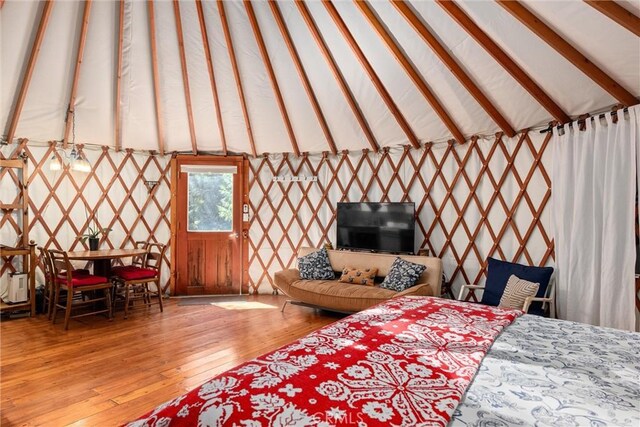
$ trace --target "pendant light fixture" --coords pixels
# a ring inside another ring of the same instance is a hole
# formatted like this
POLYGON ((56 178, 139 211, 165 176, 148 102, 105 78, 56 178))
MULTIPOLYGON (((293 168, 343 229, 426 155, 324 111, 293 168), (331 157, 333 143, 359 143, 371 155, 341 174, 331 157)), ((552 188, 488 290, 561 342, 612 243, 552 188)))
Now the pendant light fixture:
POLYGON ((56 149, 50 161, 49 166, 49 171, 59 171, 63 168, 63 164, 60 158, 55 153, 59 153, 62 160, 66 159, 68 162, 71 170, 86 173, 91 171, 91 165, 81 151, 76 150, 75 141, 75 111, 70 109, 72 124, 72 138, 71 145, 72 147, 69 155, 64 148, 56 149))

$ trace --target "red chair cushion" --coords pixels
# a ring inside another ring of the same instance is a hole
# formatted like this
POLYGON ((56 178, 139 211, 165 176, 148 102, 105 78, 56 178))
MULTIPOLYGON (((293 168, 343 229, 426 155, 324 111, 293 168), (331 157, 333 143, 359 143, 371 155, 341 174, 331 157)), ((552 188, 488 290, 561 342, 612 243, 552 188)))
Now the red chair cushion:
POLYGON ((89 275, 80 275, 82 276, 72 277, 72 281, 70 285, 68 282, 66 276, 63 277, 59 276, 56 278, 59 283, 69 285, 73 287, 86 286, 99 284, 108 283, 107 278, 99 276, 89 275))
POLYGON ((117 273, 118 276, 126 281, 132 280, 151 279, 156 277, 158 272, 154 269, 142 268, 137 267, 133 269, 123 269, 117 273))
POLYGON ((89 270, 85 269, 77 269, 71 272, 73 277, 79 276, 83 276, 90 275, 90 274, 89 270))
POLYGON ((141 269, 142 268, 134 265, 126 265, 124 266, 116 266, 111 268, 111 273, 115 275, 119 274, 120 272, 125 271, 141 269))

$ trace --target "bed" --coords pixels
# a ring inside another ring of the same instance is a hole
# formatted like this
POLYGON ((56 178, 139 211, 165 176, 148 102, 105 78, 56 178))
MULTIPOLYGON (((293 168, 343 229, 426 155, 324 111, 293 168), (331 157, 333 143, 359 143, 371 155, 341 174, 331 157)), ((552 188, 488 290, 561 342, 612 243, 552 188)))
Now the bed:
POLYGON ((215 377, 188 393, 169 401, 129 424, 135 426, 202 425, 274 426, 391 425, 459 426, 590 425, 640 425, 640 335, 563 321, 538 318, 517 311, 428 297, 403 297, 394 299, 336 322, 275 351, 259 357, 215 377))

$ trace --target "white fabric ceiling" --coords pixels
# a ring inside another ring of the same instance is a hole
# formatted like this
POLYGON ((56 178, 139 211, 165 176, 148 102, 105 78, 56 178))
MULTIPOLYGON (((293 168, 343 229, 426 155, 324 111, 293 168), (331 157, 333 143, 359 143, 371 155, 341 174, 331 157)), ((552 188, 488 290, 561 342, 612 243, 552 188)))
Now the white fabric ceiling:
MULTIPOLYGON (((496 3, 489 1, 458 1, 458 5, 533 78, 560 107, 571 116, 602 110, 616 104, 616 100, 496 3)), ((59 140, 63 138, 84 4, 75 0, 55 2, 15 135, 35 141, 59 140)), ((117 1, 95 1, 92 6, 76 101, 76 142, 113 146, 119 12, 117 1)), ((637 98, 640 93, 640 38, 582 1, 526 1, 527 7, 637 98)), ((438 5, 430 1, 412 1, 411 5, 516 130, 537 126, 551 121, 552 116, 438 5)), ((123 50, 122 99, 122 148, 158 150, 147 6, 146 1, 126 1, 123 50)), ((258 153, 292 152, 292 146, 243 3, 224 2, 258 153)), ((388 1, 373 1, 369 3, 409 57, 465 136, 493 133, 501 130, 388 1)), ((420 141, 440 141, 453 137, 352 1, 334 1, 334 5, 420 141)), ((282 0, 278 3, 339 151, 369 148, 369 144, 295 4, 282 0)), ((311 152, 327 151, 329 146, 267 2, 252 1, 300 150, 311 152)), ((166 151, 192 151, 173 5, 170 1, 155 1, 155 13, 159 74, 166 151)), ((321 2, 306 3, 380 146, 407 144, 408 140, 321 2)), ((7 0, 1 8, 1 119, 6 132, 41 13, 42 2, 7 0)), ((195 3, 190 0, 180 2, 197 149, 204 152, 220 152, 222 147, 195 3)), ((228 149, 232 152, 252 152, 216 2, 207 2, 203 4, 228 149)), ((619 2, 624 7, 640 16, 639 3, 619 2)))

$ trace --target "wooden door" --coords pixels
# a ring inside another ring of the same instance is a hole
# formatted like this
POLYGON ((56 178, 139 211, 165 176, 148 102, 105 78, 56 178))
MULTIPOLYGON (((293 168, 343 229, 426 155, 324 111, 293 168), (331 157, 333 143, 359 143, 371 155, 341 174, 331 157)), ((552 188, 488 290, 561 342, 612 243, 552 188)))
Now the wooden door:
POLYGON ((186 156, 179 156, 175 163, 177 175, 174 180, 177 190, 175 197, 175 218, 177 222, 175 233, 175 295, 242 294, 246 289, 243 283, 245 267, 243 241, 246 236, 247 213, 243 219, 243 208, 245 193, 245 169, 242 157, 186 156))

